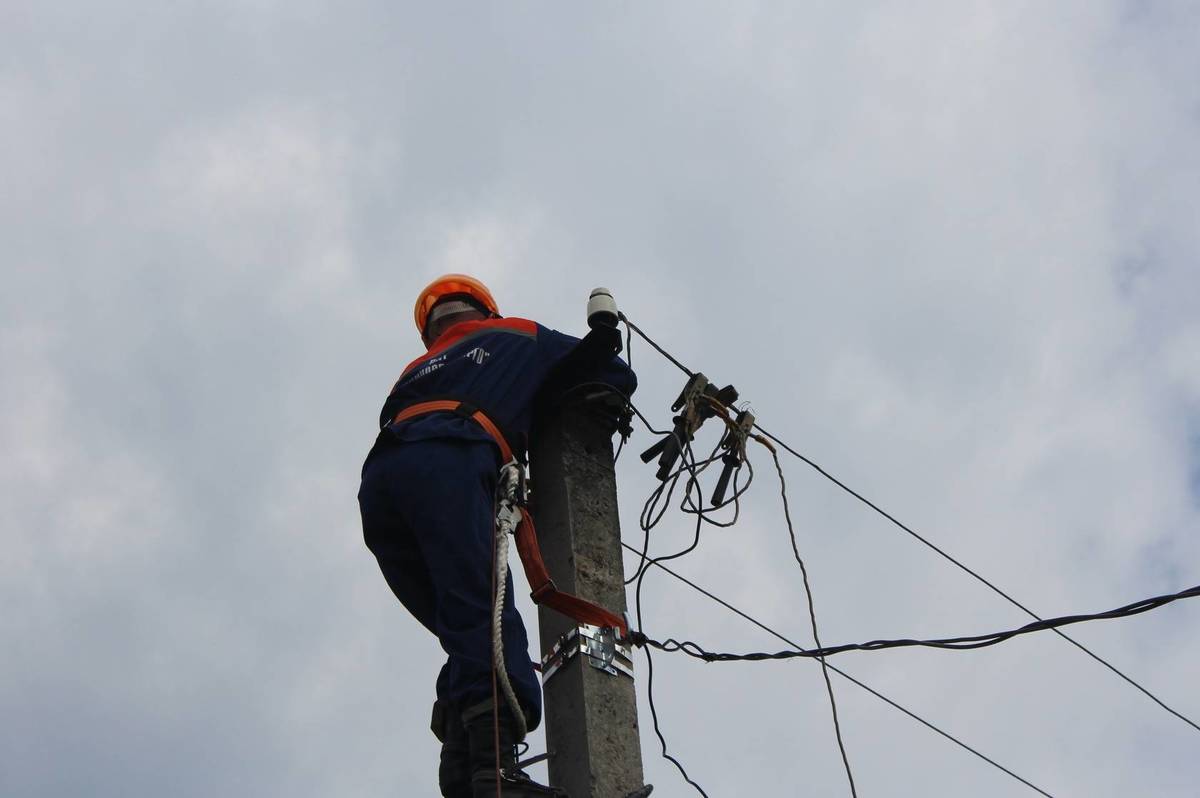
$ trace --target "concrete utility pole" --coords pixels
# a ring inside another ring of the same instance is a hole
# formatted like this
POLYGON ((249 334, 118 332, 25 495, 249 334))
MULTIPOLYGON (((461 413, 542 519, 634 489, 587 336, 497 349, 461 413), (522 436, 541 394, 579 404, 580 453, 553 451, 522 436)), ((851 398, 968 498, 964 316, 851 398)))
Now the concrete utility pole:
MULTIPOLYGON (((613 650, 611 638, 546 608, 538 608, 543 659, 558 647, 558 656, 543 675, 550 784, 567 791, 571 798, 620 798, 645 794, 634 684, 628 651, 613 650)), ((612 441, 614 426, 611 418, 584 403, 575 402, 544 416, 534 433, 531 452, 534 515, 545 565, 560 589, 595 602, 620 615, 626 608, 612 441)))

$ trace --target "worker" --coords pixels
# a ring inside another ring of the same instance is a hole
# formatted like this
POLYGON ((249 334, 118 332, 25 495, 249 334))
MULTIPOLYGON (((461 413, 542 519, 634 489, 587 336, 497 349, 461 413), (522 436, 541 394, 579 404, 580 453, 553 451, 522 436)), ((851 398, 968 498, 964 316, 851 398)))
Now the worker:
MULTIPOLYGON (((442 744, 438 783, 445 798, 496 797, 497 757, 502 797, 564 796, 562 792, 536 783, 517 768, 515 751, 522 726, 535 729, 541 718, 541 688, 528 652, 527 630, 513 604, 511 577, 507 581, 501 628, 505 669, 522 711, 524 724, 519 723, 504 696, 494 697, 492 631, 495 494, 502 457, 496 431, 518 457, 525 451, 538 393, 549 375, 576 347, 580 340, 525 319, 501 317, 496 301, 483 283, 467 275, 449 274, 435 280, 418 295, 414 320, 427 351, 407 366, 393 386, 379 417, 381 431, 363 467, 359 499, 365 543, 375 556, 387 584, 407 610, 438 639, 448 658, 437 677, 432 729, 442 744), (447 398, 449 408, 426 413, 419 403, 447 398)), ((606 354, 585 379, 606 383, 629 396, 637 382, 630 368, 615 355, 606 354)))

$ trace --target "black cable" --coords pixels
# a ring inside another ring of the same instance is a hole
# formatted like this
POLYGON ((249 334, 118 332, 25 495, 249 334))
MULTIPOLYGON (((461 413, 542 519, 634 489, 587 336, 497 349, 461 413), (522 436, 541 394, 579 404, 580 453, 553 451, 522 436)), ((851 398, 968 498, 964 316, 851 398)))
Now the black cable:
MULTIPOLYGON (((713 461, 712 457, 697 464, 689 441, 681 447, 681 466, 653 491, 643 507, 639 524, 644 533, 644 546, 639 565, 634 575, 624 583, 628 584, 639 579, 644 571, 649 549, 649 533, 665 515, 670 505, 671 498, 681 476, 685 471, 689 475, 685 485, 685 498, 695 486, 698 490, 697 474, 713 461), (666 497, 656 515, 654 513, 665 488, 666 497)), ((691 552, 698 545, 699 533, 697 529, 696 538, 691 546, 679 553, 665 557, 664 559, 674 559, 691 552)))
POLYGON ((751 661, 803 658, 822 658, 850 651, 876 651, 885 649, 907 647, 927 647, 954 650, 972 650, 997 644, 1021 635, 1044 631, 1062 626, 1090 621, 1126 618, 1152 610, 1181 599, 1200 597, 1200 585, 1179 592, 1145 599, 1109 611, 1091 614, 1062 616, 1032 623, 1016 629, 986 634, 924 640, 912 639, 887 639, 825 647, 801 652, 792 650, 770 653, 733 654, 708 652, 694 642, 669 639, 661 643, 647 638, 645 644, 666 652, 678 651, 708 662, 751 661))
MULTIPOLYGON (((703 492, 697 476, 721 458, 717 454, 720 444, 703 460, 697 461, 689 441, 681 446, 681 465, 656 487, 644 504, 639 520, 639 527, 643 532, 643 545, 638 566, 633 575, 623 582, 627 586, 641 577, 648 557, 650 532, 664 517, 669 507, 676 486, 684 473, 688 474, 680 507, 681 512, 698 516, 698 521, 720 528, 733 527, 740 515, 741 499, 753 482, 754 470, 747 459, 733 474, 734 493, 719 507, 714 506, 704 507, 703 492), (732 503, 734 505, 733 516, 728 521, 716 520, 710 516, 717 510, 732 503), (740 476, 743 467, 750 473, 745 484, 740 484, 740 476)), ((673 559, 693 551, 698 542, 698 538, 684 551, 661 558, 665 560, 673 559)))
MULTIPOLYGON (((697 514, 693 540, 689 547, 674 554, 656 558, 648 558, 649 538, 649 529, 644 527, 646 538, 645 548, 638 554, 641 558, 635 578, 636 584, 634 594, 634 612, 638 629, 643 627, 642 589, 646 575, 651 565, 662 567, 662 561, 681 557, 695 549, 699 543, 701 529, 703 525, 702 516, 697 514)), ((668 753, 665 739, 661 731, 653 696, 653 664, 647 647, 646 650, 648 670, 647 695, 651 711, 654 730, 661 744, 663 757, 669 760, 678 769, 685 780, 706 798, 707 794, 697 783, 690 778, 680 762, 673 756, 668 753)), ((686 469, 691 453, 690 444, 680 453, 686 469)), ((689 481, 685 491, 690 491, 695 477, 689 471, 689 481)), ((623 546, 629 547, 622 541, 623 546)))
POLYGON ((662 757, 668 760, 678 769, 684 780, 705 798, 709 798, 707 794, 696 782, 691 779, 686 770, 677 758, 668 753, 667 743, 661 729, 653 692, 653 663, 648 647, 644 651, 647 663, 647 692, 648 704, 650 709, 653 729, 660 742, 662 757))
MULTIPOLYGON (((785 517, 795 559, 800 566, 806 595, 813 636, 817 649, 821 649, 822 645, 819 636, 815 612, 815 605, 806 566, 799 552, 798 545, 790 514, 784 474, 776 451, 769 447, 780 481, 780 488, 785 517)), ((830 704, 836 739, 853 798, 858 798, 853 775, 844 744, 834 693, 828 672, 828 667, 824 656, 818 656, 830 704)))
POLYGON ((618 316, 629 328, 638 333, 648 344, 690 377, 694 376, 694 372, 690 370, 646 335, 641 329, 627 318, 624 314, 619 312, 618 316))
MULTIPOLYGON (((635 604, 639 629, 643 626, 641 598, 645 575, 650 564, 660 565, 665 561, 681 557, 695 550, 699 546, 701 529, 704 521, 719 527, 728 527, 736 523, 740 510, 740 497, 749 486, 749 482, 740 491, 735 477, 734 516, 730 521, 715 521, 707 516, 714 508, 704 509, 704 495, 698 480, 699 473, 716 460, 722 447, 719 441, 708 458, 700 463, 696 463, 690 440, 682 441, 677 440, 680 449, 682 464, 676 472, 661 482, 647 501, 640 520, 645 537, 638 566, 630 581, 636 581, 635 604), (686 548, 673 554, 652 559, 648 558, 650 529, 663 517, 679 478, 684 471, 689 472, 680 506, 682 511, 695 514, 697 519, 693 540, 686 548), (654 509, 663 493, 664 487, 667 494, 661 510, 655 517, 654 509), (693 498, 693 488, 698 495, 693 498)), ((813 597, 806 566, 800 555, 788 504, 785 477, 777 454, 770 444, 765 444, 771 451, 779 478, 785 516, 795 558, 801 569, 813 635, 817 648, 821 647, 813 597)), ((826 664, 821 657, 823 677, 830 705, 836 740, 850 788, 852 798, 857 798, 856 786, 846 750, 838 713, 836 699, 826 664)), ((743 456, 741 463, 748 463, 748 459, 743 456)), ((664 741, 663 754, 667 755, 664 741)), ((639 329, 639 336, 646 337, 639 329)), ((626 320, 630 328, 635 327, 626 320)), ((726 423, 733 423, 726 417, 726 423)))
MULTIPOLYGON (((738 487, 736 477, 745 466, 749 466, 748 462, 744 461, 735 472, 735 493, 719 507, 714 505, 704 507, 703 491, 697 479, 694 481, 697 495, 694 499, 691 491, 686 491, 681 501, 680 510, 686 514, 696 514, 702 516, 703 522, 719 528, 729 528, 735 525, 740 515, 740 498, 749 489, 753 476, 753 469, 749 467, 750 479, 745 486, 738 487), (731 503, 734 505, 733 515, 727 521, 717 520, 711 517, 715 511, 731 503)), ((718 454, 721 447, 719 441, 707 459, 702 462, 702 466, 691 473, 696 478, 704 469, 722 459, 718 454)))
MULTIPOLYGON (((755 429, 807 464, 827 479, 849 494, 977 580, 1037 621, 1043 621, 1043 618, 987 579, 903 523, 826 471, 820 466, 756 424, 755 429)), ((1200 725, 1166 704, 1142 685, 1075 639, 1055 628, 1053 632, 1085 653, 1141 692, 1165 710, 1200 732, 1200 725)))
MULTIPOLYGON (((799 452, 756 423, 755 428, 763 435, 811 467, 828 480, 977 580, 1037 621, 1044 619, 994 584, 909 527, 868 499, 839 480, 816 463, 799 452)), ((1078 641, 1057 629, 1053 629, 1054 633, 1068 642, 1108 669, 1150 699, 1160 707, 1200 732, 1200 725, 1171 707, 1131 677, 1078 641)), ((668 353, 622 314, 621 319, 634 331, 690 378, 694 373, 668 353)))
MULTIPOLYGON (((698 547, 701 527, 705 521, 719 526, 726 525, 708 518, 706 514, 716 508, 705 509, 697 475, 715 460, 720 443, 707 460, 697 463, 689 442, 680 442, 682 465, 655 489, 644 508, 640 525, 645 533, 643 549, 639 551, 623 543, 626 548, 638 554, 640 559, 636 574, 628 581, 636 581, 635 605, 639 628, 642 624, 642 584, 651 564, 679 577, 664 565, 663 561, 684 556, 698 547), (692 543, 682 551, 659 558, 649 558, 649 530, 660 521, 680 477, 686 470, 688 474, 681 510, 696 514, 697 522, 692 543), (663 510, 655 516, 654 509, 665 488, 666 494, 663 510), (699 494, 696 500, 692 499, 693 488, 699 494)), ((852 794, 856 796, 856 789, 842 738, 835 699, 827 670, 831 669, 891 705, 1044 795, 1048 794, 891 700, 845 673, 822 662, 824 678, 831 705, 838 745, 851 787, 852 794)), ((653 695, 652 672, 653 666, 648 648, 646 654, 651 674, 648 686, 648 695, 654 727, 662 748, 662 755, 676 767, 687 782, 703 796, 708 794, 691 778, 676 757, 669 754, 659 721, 653 695)), ((779 461, 775 455, 775 464, 781 478, 781 491, 795 554, 801 566, 809 598, 810 616, 815 640, 820 647, 810 589, 804 564, 799 555, 787 505, 786 486, 779 461)), ((745 486, 738 486, 739 467, 734 476, 734 499, 740 500, 754 477, 748 460, 743 459, 750 472, 750 479, 745 486)), ((640 412, 633 408, 646 428, 653 428, 640 412)), ((735 502, 735 521, 740 506, 735 502)), ((664 356, 680 364, 663 351, 664 356)), ((627 396, 625 401, 633 407, 627 396)))
MULTIPOLYGON (((636 581, 634 604, 638 628, 643 626, 642 586, 651 564, 665 569, 662 562, 686 556, 698 547, 704 523, 720 526, 730 526, 734 521, 725 522, 713 520, 707 516, 716 508, 704 506, 703 491, 697 478, 700 473, 718 459, 719 443, 706 459, 697 462, 690 440, 681 445, 681 465, 669 478, 658 486, 643 509, 642 526, 645 536, 643 547, 638 553, 640 560, 636 573, 629 581, 636 581), (654 518, 652 509, 666 487, 667 497, 663 504, 664 508, 669 506, 671 493, 685 471, 687 476, 680 509, 696 516, 693 539, 687 547, 675 553, 653 558, 648 556, 649 530, 663 517, 661 512, 654 518)), ((655 730, 662 746, 662 755, 678 769, 686 781, 702 794, 706 795, 702 788, 689 776, 678 759, 668 753, 653 701, 652 679, 647 688, 655 730)), ((842 738, 833 690, 827 672, 823 672, 834 721, 835 732, 851 788, 852 796, 858 796, 842 738)), ((740 467, 734 477, 734 494, 731 500, 735 505, 734 522, 740 507, 740 498, 749 487, 750 481, 743 486, 737 483, 740 467)), ((805 590, 809 590, 810 614, 818 647, 820 642, 805 571, 805 590)), ((787 515, 785 482, 781 486, 787 515)), ((649 667, 653 668, 648 649, 647 656, 649 667)), ((750 466, 751 481, 754 472, 750 466)), ((749 467, 748 458, 743 461, 749 467)))
MULTIPOLYGON (((699 474, 717 461, 723 442, 719 440, 707 458, 697 463, 690 440, 684 440, 676 428, 669 432, 655 430, 626 396, 627 404, 654 434, 673 437, 681 455, 681 464, 661 481, 644 503, 639 518, 639 527, 643 532, 643 546, 637 568, 623 584, 630 585, 641 576, 648 555, 650 532, 665 516, 679 480, 685 472, 689 474, 680 508, 682 512, 699 515, 703 522, 721 528, 732 527, 740 517, 741 499, 753 483, 754 469, 744 456, 732 474, 733 493, 720 504, 704 507, 703 492, 698 481, 699 474), (733 516, 728 520, 714 520, 712 513, 733 503, 733 516), (740 480, 743 467, 749 475, 743 485, 740 480), (693 488, 697 494, 695 499, 692 494, 693 488)), ((733 422, 726 418, 728 425, 733 422)))
POLYGON ((644 504, 640 522, 641 528, 647 532, 659 523, 669 508, 672 495, 680 477, 685 473, 689 475, 685 490, 691 490, 698 474, 710 465, 716 460, 715 453, 703 461, 696 462, 689 442, 681 442, 681 465, 672 472, 658 485, 644 504), (688 455, 692 457, 691 464, 687 461, 688 455), (662 499, 661 508, 658 502, 662 499))
MULTIPOLYGON (((732 476, 734 489, 732 497, 722 503, 722 507, 730 503, 734 505, 733 517, 727 520, 715 519, 709 516, 720 507, 715 506, 705 507, 704 493, 698 476, 712 464, 723 459, 721 452, 724 438, 716 444, 705 460, 697 461, 690 436, 685 440, 680 438, 677 431, 673 431, 680 454, 680 466, 657 485, 644 505, 638 522, 644 533, 643 547, 639 554, 639 562, 634 574, 625 584, 636 581, 635 610, 639 626, 643 624, 642 603, 642 589, 649 565, 661 565, 665 561, 680 558, 694 551, 699 545, 702 527, 705 523, 724 528, 733 526, 739 518, 741 499, 753 482, 753 468, 745 456, 743 443, 742 456, 732 476), (679 510, 696 516, 696 524, 692 541, 687 547, 675 553, 653 558, 649 557, 649 532, 661 521, 670 505, 673 493, 684 473, 687 475, 679 510), (749 477, 744 485, 739 482, 743 466, 748 469, 749 477)), ((856 788, 841 732, 835 696, 827 670, 823 668, 823 676, 832 712, 837 743, 849 781, 852 798, 857 798, 856 788)), ((662 753, 680 772, 688 783, 705 796, 703 789, 689 777, 679 761, 668 753, 653 702, 652 685, 647 688, 655 730, 662 746, 662 753)), ((816 645, 821 646, 815 615, 815 610, 804 562, 800 559, 793 531, 793 550, 801 567, 809 600, 809 612, 816 645)), ((781 488, 789 529, 792 529, 782 469, 776 457, 776 465, 781 481, 781 488)), ((649 668, 653 668, 648 649, 647 653, 649 668)), ((626 397, 627 406, 633 403, 626 397)), ((726 424, 733 424, 726 416, 726 424)))
POLYGON ((635 596, 635 603, 638 629, 643 628, 643 623, 641 608, 641 596, 644 579, 650 565, 657 565, 663 562, 678 559, 692 552, 698 547, 701 535, 701 530, 703 526, 702 516, 697 515, 693 538, 690 544, 683 549, 675 553, 652 558, 647 557, 641 568, 636 581, 635 596))
POLYGON ((627 323, 626 329, 625 346, 626 361, 631 370, 633 369, 632 354, 632 333, 630 328, 627 323))
MULTIPOLYGON (((1052 798, 1052 795, 966 743, 849 674, 835 665, 829 664, 827 668, 933 731, 1040 794, 1052 798)), ((797 643, 668 567, 658 563, 653 563, 656 567, 742 618, 800 652, 806 650, 797 643)), ((636 548, 622 541, 621 546, 634 553, 638 553, 636 548)))
MULTIPOLYGON (((680 558, 692 552, 699 546, 702 528, 705 522, 720 526, 724 524, 707 517, 714 508, 704 508, 703 491, 697 478, 700 473, 718 459, 719 444, 705 460, 697 461, 690 441, 683 441, 680 450, 681 466, 655 489, 643 510, 641 527, 645 535, 643 547, 640 551, 622 543, 628 549, 639 555, 639 566, 630 581, 636 582, 634 593, 634 611, 639 629, 643 624, 642 588, 650 565, 666 569, 662 562, 680 558), (684 473, 688 474, 680 509, 697 516, 691 543, 683 549, 674 553, 657 557, 649 557, 649 531, 662 517, 662 511, 655 517, 652 508, 666 488, 667 494, 662 507, 668 507, 673 490, 684 473)), ((661 729, 653 694, 653 665, 649 650, 645 650, 649 672, 647 692, 654 729, 662 748, 662 755, 678 769, 685 781, 706 798, 707 794, 699 784, 690 777, 677 758, 668 753, 667 745, 661 729)), ((735 482, 735 497, 738 503, 748 485, 739 487, 735 482)))
POLYGON ((735 491, 721 505, 711 505, 706 508, 697 505, 692 499, 691 494, 686 494, 680 507, 681 511, 688 514, 699 514, 704 518, 704 522, 719 528, 730 528, 736 524, 740 516, 740 506, 741 498, 749 489, 754 479, 754 469, 749 460, 745 460, 733 471, 732 482, 735 491), (711 517, 714 511, 725 507, 733 503, 733 514, 727 521, 715 520, 711 517), (748 474, 746 484, 739 484, 739 478, 744 469, 748 474))
MULTIPOLYGON (((650 531, 662 520, 670 506, 671 499, 683 473, 688 473, 680 508, 683 513, 699 515, 701 522, 723 528, 733 526, 740 514, 740 502, 753 480, 753 469, 747 461, 743 464, 749 472, 749 477, 744 485, 739 483, 741 467, 733 474, 734 493, 721 507, 732 503, 734 507, 733 516, 729 521, 714 520, 711 516, 718 507, 703 507, 703 491, 698 480, 698 475, 721 458, 717 454, 720 448, 719 443, 704 460, 697 461, 690 442, 681 442, 681 465, 656 487, 644 504, 639 519, 639 527, 643 532, 643 546, 638 566, 632 576, 624 581, 627 586, 640 577, 648 557, 650 531)), ((671 559, 693 551, 694 545, 681 553, 667 558, 671 559)))

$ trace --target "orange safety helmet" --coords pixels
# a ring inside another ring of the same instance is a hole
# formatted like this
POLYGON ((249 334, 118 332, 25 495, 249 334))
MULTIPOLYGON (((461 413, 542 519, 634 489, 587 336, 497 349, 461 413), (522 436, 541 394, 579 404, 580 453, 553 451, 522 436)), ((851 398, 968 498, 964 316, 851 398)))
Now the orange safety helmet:
POLYGON ((438 302, 453 295, 465 295, 479 304, 491 314, 499 316, 498 305, 489 290, 482 282, 468 275, 453 273, 441 276, 424 288, 418 296, 414 311, 414 318, 419 334, 424 335, 429 313, 438 302))

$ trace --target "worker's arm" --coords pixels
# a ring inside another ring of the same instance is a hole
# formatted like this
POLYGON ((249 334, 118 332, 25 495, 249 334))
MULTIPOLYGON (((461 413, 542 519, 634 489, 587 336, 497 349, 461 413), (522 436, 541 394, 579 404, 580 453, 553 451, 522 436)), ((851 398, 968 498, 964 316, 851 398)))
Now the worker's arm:
POLYGON ((544 387, 544 392, 559 394, 573 386, 591 382, 608 384, 627 397, 631 396, 637 387, 637 378, 628 364, 616 354, 620 348, 620 333, 614 328, 601 328, 593 330, 582 339, 543 327, 539 336, 539 345, 551 366, 544 387))

